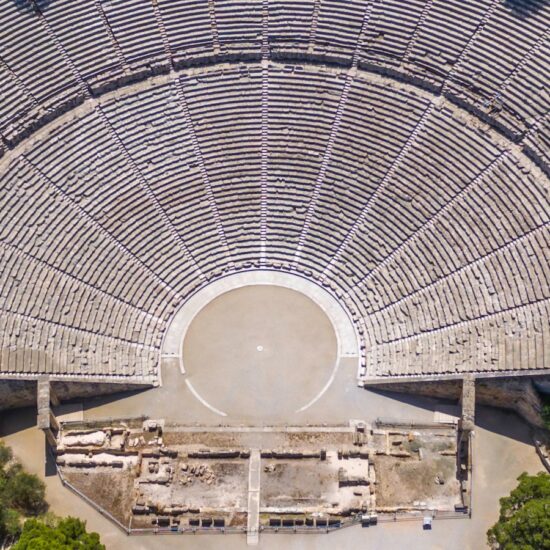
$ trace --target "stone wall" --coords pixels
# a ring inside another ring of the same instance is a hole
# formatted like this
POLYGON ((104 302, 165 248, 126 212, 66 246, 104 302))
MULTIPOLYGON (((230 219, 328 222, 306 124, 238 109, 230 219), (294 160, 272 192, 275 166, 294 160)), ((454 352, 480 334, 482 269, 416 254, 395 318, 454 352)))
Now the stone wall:
POLYGON ((521 416, 529 423, 536 426, 543 427, 543 422, 541 416, 542 403, 531 378, 514 378, 498 380, 492 379, 485 379, 477 381, 476 386, 476 394, 477 402, 483 404, 515 410, 521 416))
POLYGON ((0 410, 26 406, 36 405, 36 400, 37 382, 34 380, 10 380, 2 379, 0 382, 0 410))
MULTIPOLYGON (((99 395, 104 395, 127 391, 147 389, 153 386, 143 384, 121 383, 102 383, 75 381, 76 382, 58 381, 52 381, 51 385, 52 390, 60 401, 66 401, 70 399, 91 397, 99 395)), ((36 406, 37 398, 37 384, 36 380, 24 380, 0 379, 0 410, 22 407, 32 406, 36 406)))
POLYGON ((454 400, 458 401, 462 393, 462 378, 450 380, 433 381, 395 382, 369 382, 365 384, 364 388, 375 391, 378 390, 392 392, 407 393, 431 397, 454 400))
MULTIPOLYGON (((484 378, 476 378, 476 404, 486 405, 514 410, 528 422, 535 426, 542 426, 542 420, 540 414, 542 404, 534 383, 548 385, 550 381, 550 376, 542 376, 538 377, 484 378)), ((462 391, 462 379, 454 379, 452 380, 382 383, 376 383, 365 385, 367 389, 416 394, 425 396, 455 400, 459 401, 462 391)))

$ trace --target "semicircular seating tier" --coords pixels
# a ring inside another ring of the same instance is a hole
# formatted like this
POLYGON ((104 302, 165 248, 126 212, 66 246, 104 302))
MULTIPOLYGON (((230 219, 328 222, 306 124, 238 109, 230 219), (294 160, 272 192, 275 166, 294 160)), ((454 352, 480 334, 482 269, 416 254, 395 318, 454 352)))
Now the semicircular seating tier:
POLYGON ((85 100, 87 93, 98 95, 107 90, 177 68, 239 60, 258 60, 266 56, 273 60, 355 66, 416 84, 446 97, 497 126, 512 139, 521 143, 534 158, 548 161, 548 137, 548 111, 546 77, 550 68, 550 4, 544 0, 415 0, 405 3, 398 0, 195 0, 130 0, 123 2, 105 2, 101 0, 0 0, 0 83, 0 97, 10 98, 0 104, 0 132, 8 148, 18 143, 38 127, 85 100))
POLYGON ((548 5, 534 1, 412 2, 405 12, 400 1, 271 1, 257 2, 169 0, 119 2, 51 0, 0 0, 3 48, 0 52, 1 93, 13 99, 1 104, 0 125, 5 152, 0 161, 0 255, 0 376, 111 379, 153 384, 158 378, 163 336, 175 311, 197 290, 226 275, 258 268, 294 273, 324 286, 346 307, 361 339, 361 376, 366 379, 388 377, 529 374, 549 370, 550 264, 549 259, 548 102, 543 90, 548 52, 548 5))

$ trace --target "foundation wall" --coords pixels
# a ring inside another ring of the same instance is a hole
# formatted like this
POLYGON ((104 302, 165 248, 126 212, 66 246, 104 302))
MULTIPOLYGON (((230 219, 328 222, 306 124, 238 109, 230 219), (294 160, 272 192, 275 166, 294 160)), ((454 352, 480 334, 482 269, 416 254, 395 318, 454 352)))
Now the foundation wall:
POLYGON ((32 406, 36 405, 37 381, 35 380, 0 380, 0 410, 28 406, 32 406))
MULTIPOLYGON (((60 401, 65 401, 77 398, 83 398, 101 395, 106 395, 121 392, 137 390, 143 390, 153 387, 149 385, 126 383, 105 383, 83 382, 51 381, 51 390, 60 401)), ((24 380, 0 379, 0 410, 32 406, 36 406, 37 394, 37 380, 24 380)))
MULTIPOLYGON (((543 426, 541 415, 542 402, 536 389, 536 384, 548 386, 550 382, 550 375, 530 378, 525 377, 511 378, 477 378, 475 384, 475 400, 477 404, 485 405, 514 410, 529 423, 539 427, 543 426)), ((369 384, 365 387, 369 389, 413 394, 455 400, 460 400, 462 393, 462 378, 453 380, 406 382, 380 383, 369 384)))

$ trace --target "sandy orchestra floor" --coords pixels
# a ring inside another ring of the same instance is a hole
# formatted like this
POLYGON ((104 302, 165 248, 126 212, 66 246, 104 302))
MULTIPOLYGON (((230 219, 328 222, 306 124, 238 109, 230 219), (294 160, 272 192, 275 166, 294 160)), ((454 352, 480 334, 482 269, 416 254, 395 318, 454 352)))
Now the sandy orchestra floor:
POLYGON ((209 404, 228 415, 243 414, 262 420, 268 415, 283 416, 288 415, 305 405, 319 393, 331 375, 337 360, 337 341, 331 322, 319 306, 303 294, 283 287, 258 285, 239 288, 223 294, 205 306, 193 320, 185 336, 183 347, 183 363, 186 375, 196 391, 209 404))

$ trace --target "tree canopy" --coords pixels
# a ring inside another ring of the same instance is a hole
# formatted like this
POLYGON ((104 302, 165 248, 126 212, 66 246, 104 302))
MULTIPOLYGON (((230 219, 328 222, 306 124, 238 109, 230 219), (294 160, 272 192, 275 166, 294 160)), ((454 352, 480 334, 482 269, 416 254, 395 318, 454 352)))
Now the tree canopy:
POLYGON ((61 520, 52 514, 44 514, 48 508, 45 499, 45 484, 36 476, 25 472, 19 462, 14 459, 12 451, 0 440, 0 545, 4 542, 14 544, 12 550, 105 550, 97 533, 87 533, 85 521, 70 517, 61 520))
POLYGON ((53 525, 49 525, 36 519, 30 519, 25 522, 21 535, 17 543, 13 546, 13 550, 105 550, 105 546, 100 543, 100 539, 98 534, 94 532, 88 533, 84 522, 76 518, 69 517, 58 521, 53 525))
POLYGON ((542 472, 533 476, 523 473, 518 477, 519 484, 508 496, 500 499, 500 514, 498 522, 487 532, 489 545, 494 549, 505 550, 550 550, 550 475, 542 472))
POLYGON ((25 472, 19 462, 14 459, 11 449, 0 442, 0 541, 8 537, 12 538, 17 536, 21 529, 22 517, 36 516, 45 512, 47 508, 44 483, 35 476, 25 472))

